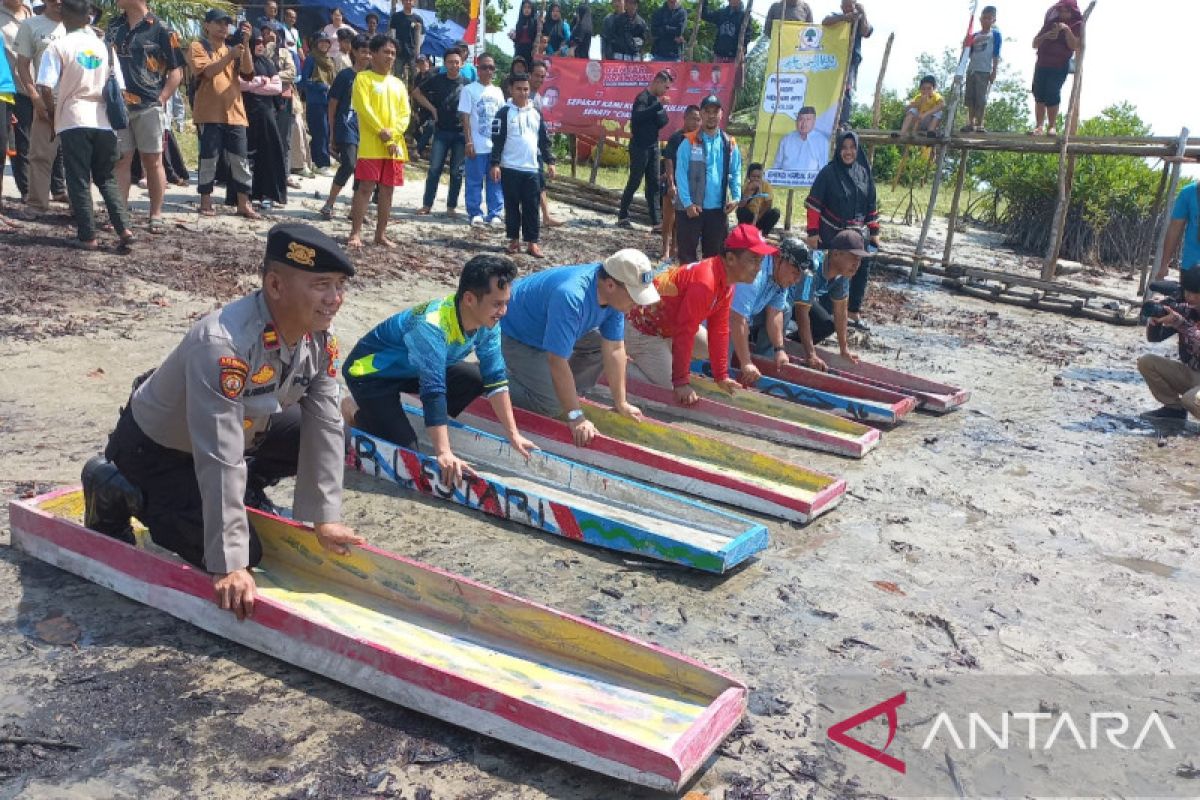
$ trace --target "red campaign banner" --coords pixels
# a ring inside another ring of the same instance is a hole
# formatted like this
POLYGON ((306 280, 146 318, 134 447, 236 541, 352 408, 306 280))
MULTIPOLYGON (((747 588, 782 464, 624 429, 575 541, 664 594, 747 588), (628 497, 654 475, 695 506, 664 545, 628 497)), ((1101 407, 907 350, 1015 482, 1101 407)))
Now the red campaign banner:
POLYGON ((728 63, 598 61, 562 57, 549 59, 548 75, 541 89, 543 117, 551 133, 571 133, 596 138, 603 136, 626 138, 630 137, 630 116, 634 100, 660 70, 668 68, 674 72, 675 80, 663 100, 671 122, 659 132, 663 141, 683 126, 684 111, 688 105, 698 105, 708 94, 715 94, 720 98, 727 117, 731 108, 734 80, 734 64, 728 63))

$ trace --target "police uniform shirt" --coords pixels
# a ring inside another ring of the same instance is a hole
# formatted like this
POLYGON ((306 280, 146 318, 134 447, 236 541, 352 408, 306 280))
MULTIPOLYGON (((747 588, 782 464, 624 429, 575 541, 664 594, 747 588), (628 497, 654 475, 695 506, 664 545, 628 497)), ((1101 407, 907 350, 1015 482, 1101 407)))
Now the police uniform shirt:
POLYGON ((227 573, 248 566, 249 530, 244 501, 247 473, 244 455, 267 430, 270 417, 299 402, 302 414, 301 439, 293 505, 294 518, 314 523, 339 521, 344 460, 343 428, 336 377, 337 345, 331 332, 308 333, 290 350, 276 331, 261 290, 204 317, 131 398, 131 413, 145 434, 162 446, 192 454, 202 499, 206 566, 212 573, 227 573))

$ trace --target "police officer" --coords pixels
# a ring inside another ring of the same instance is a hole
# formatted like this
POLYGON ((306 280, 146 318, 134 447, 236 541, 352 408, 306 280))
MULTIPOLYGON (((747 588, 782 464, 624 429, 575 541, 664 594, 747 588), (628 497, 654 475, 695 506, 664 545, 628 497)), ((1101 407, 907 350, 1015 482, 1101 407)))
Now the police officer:
POLYGON ((108 462, 96 456, 84 467, 85 521, 90 528, 132 543, 131 514, 146 524, 154 541, 211 574, 219 605, 243 619, 252 612, 256 593, 250 569, 260 561, 263 549, 246 515, 246 506, 273 510, 263 490, 285 476, 296 476, 293 516, 314 525, 319 542, 337 554, 364 540, 339 522, 344 458, 343 428, 336 377, 337 345, 329 327, 342 302, 347 279, 355 272, 352 264, 333 240, 308 224, 278 224, 269 232, 260 290, 202 318, 157 370, 139 379, 104 452, 108 462))

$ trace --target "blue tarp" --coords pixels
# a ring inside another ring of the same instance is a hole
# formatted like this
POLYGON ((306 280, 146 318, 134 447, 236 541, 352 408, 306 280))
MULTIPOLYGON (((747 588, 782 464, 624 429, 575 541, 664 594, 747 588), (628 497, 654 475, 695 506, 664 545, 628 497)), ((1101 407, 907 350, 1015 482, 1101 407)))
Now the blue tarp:
MULTIPOLYGON (((390 14, 390 0, 306 0, 300 6, 293 6, 298 12, 298 26, 302 36, 308 36, 329 23, 329 12, 335 8, 340 8, 346 23, 361 31, 366 30, 366 15, 372 11, 380 16, 380 30, 386 30, 390 14)), ((425 20, 427 32, 421 51, 427 55, 441 57, 447 48, 463 38, 466 29, 451 20, 439 21, 435 12, 416 8, 415 12, 425 20)), ((262 6, 250 6, 246 17, 255 22, 263 16, 262 6)))

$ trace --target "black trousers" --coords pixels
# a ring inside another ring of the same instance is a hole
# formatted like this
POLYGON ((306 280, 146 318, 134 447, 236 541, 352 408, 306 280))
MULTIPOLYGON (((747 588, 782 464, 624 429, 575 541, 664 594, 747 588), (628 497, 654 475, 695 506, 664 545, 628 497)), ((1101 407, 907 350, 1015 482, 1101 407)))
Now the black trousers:
POLYGON ((848 302, 848 310, 852 313, 860 313, 867 290, 873 259, 864 258, 855 274, 851 278, 848 302))
MULTIPOLYGON (((122 411, 116 428, 110 437, 104 454, 143 495, 143 506, 139 520, 148 527, 152 540, 157 544, 176 553, 191 564, 204 570, 204 526, 200 491, 191 454, 162 446, 145 434, 126 407, 122 411)), ((283 478, 296 475, 300 443, 301 411, 297 405, 272 417, 267 430, 246 454, 248 491, 261 490, 283 478)), ((250 566, 256 566, 262 558, 261 543, 251 524, 250 531, 250 566)))
MULTIPOLYGON (((346 381, 358 408, 354 427, 395 444, 411 449, 416 449, 417 435, 403 410, 400 394, 405 393, 416 395, 420 392, 419 378, 391 379, 351 378, 346 381)), ((446 369, 447 411, 451 417, 456 417, 472 402, 483 394, 483 381, 477 362, 459 362, 446 369)))
POLYGON ((688 216, 686 212, 676 211, 676 239, 679 262, 685 264, 699 260, 699 252, 703 251, 703 257, 707 258, 720 255, 724 241, 728 233, 728 218, 723 208, 717 209, 705 209, 695 218, 688 216))
MULTIPOLYGON (((836 329, 833 313, 833 304, 829 295, 824 295, 819 298, 818 302, 809 307, 808 316, 814 345, 821 343, 835 333, 836 329)), ((761 351, 769 349, 770 343, 766 332, 765 325, 759 325, 751 334, 751 339, 761 351)), ((800 320, 802 312, 793 309, 793 318, 797 325, 801 324, 800 320)), ((787 336, 794 341, 801 341, 799 329, 787 336)))
POLYGON ((749 208, 739 207, 736 211, 736 217, 739 224, 754 224, 760 231, 764 237, 768 236, 780 219, 781 215, 779 209, 772 208, 767 210, 756 222, 753 213, 749 208))
POLYGON ((630 207, 639 184, 644 178, 646 202, 648 206, 651 223, 656 226, 660 223, 658 198, 659 192, 660 151, 658 145, 655 143, 649 146, 629 149, 629 176, 622 196, 617 219, 624 219, 628 217, 630 207))
POLYGON ((526 244, 538 243, 540 234, 540 182, 538 173, 506 168, 501 168, 501 185, 504 201, 505 223, 507 238, 511 241, 517 240, 520 234, 526 244))

